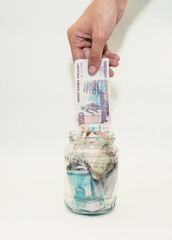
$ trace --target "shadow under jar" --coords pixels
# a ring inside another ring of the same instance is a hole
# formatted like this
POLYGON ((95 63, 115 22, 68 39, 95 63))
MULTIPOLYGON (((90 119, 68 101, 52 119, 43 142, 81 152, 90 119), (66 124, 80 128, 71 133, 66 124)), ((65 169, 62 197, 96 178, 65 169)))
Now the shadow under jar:
POLYGON ((82 214, 102 214, 107 212, 111 210, 114 206, 117 198, 116 193, 116 188, 118 169, 118 148, 114 144, 115 137, 113 133, 109 133, 104 136, 98 134, 94 132, 84 138, 78 138, 75 132, 69 132, 69 142, 65 149, 65 186, 64 199, 66 206, 74 212, 82 214))

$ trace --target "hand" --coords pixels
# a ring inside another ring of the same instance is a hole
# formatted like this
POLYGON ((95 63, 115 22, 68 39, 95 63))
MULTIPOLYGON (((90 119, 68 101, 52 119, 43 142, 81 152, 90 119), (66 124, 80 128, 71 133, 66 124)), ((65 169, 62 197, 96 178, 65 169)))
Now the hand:
MULTIPOLYGON (((67 31, 70 45, 73 58, 73 62, 78 59, 83 59, 88 58, 88 70, 90 75, 94 75, 99 69, 102 57, 109 58, 109 66, 117 67, 120 59, 118 55, 113 53, 108 49, 107 42, 112 33, 114 28, 121 18, 123 14, 126 4, 126 0, 94 0, 93 2, 80 17, 77 22, 72 25, 67 31)), ((110 77, 114 74, 111 68, 110 70, 110 77)))

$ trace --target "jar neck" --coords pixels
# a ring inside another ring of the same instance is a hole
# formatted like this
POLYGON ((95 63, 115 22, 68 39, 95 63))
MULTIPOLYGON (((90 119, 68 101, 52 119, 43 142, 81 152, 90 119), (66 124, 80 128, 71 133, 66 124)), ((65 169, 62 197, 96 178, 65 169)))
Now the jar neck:
POLYGON ((113 132, 107 132, 109 133, 97 131, 90 131, 92 132, 87 131, 86 133, 78 133, 75 131, 71 131, 69 134, 69 141, 72 142, 106 142, 113 143, 115 139, 114 134, 113 132))

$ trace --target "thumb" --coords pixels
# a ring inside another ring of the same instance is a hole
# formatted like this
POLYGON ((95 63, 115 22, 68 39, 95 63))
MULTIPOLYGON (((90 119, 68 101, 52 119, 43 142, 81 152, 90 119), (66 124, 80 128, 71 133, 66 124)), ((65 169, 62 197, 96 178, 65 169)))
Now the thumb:
POLYGON ((89 57, 88 62, 88 71, 90 75, 95 75, 98 70, 100 66, 102 58, 103 50, 106 43, 106 39, 103 37, 99 37, 95 36, 92 40, 92 46, 91 48, 89 57))

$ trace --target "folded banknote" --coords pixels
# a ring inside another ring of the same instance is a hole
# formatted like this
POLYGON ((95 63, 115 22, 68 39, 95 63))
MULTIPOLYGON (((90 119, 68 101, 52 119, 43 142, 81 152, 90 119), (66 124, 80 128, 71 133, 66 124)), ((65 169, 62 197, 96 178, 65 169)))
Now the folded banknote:
POLYGON ((110 110, 110 106, 109 101, 110 101, 109 80, 109 58, 103 58, 100 67, 98 71, 94 76, 90 76, 88 72, 88 59, 79 59, 75 61, 75 72, 76 106, 76 116, 77 126, 81 126, 84 124, 88 124, 88 129, 102 131, 109 131, 111 120, 110 110))

